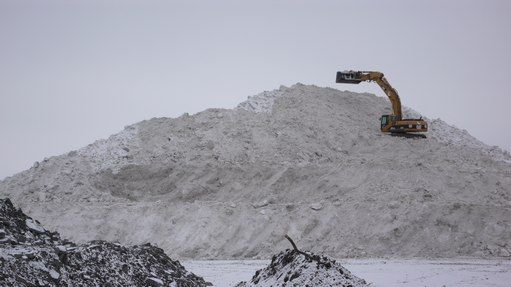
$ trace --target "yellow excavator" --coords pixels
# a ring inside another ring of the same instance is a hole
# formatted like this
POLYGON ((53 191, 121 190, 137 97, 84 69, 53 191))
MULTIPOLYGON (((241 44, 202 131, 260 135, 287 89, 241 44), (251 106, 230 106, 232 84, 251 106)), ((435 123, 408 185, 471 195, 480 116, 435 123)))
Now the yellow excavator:
POLYGON ((379 85, 390 100, 392 104, 392 114, 388 115, 382 115, 380 119, 382 132, 389 132, 393 135, 411 136, 410 137, 416 136, 425 137, 423 134, 412 134, 415 133, 420 133, 427 132, 428 126, 426 122, 422 118, 418 119, 403 119, 401 103, 398 93, 385 78, 383 73, 374 71, 345 71, 341 72, 337 72, 336 83, 342 83, 359 84, 360 82, 367 81, 369 82, 374 81, 379 85))

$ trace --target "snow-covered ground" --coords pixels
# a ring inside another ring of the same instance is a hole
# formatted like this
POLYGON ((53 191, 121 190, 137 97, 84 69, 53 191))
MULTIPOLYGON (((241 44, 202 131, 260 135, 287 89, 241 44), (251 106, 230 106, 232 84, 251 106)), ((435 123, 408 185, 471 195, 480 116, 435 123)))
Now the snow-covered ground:
MULTIPOLYGON (((341 259, 340 263, 355 275, 378 287, 395 286, 448 286, 510 286, 511 278, 511 260, 479 260, 469 259, 463 260, 459 259, 453 260, 412 260, 392 259, 388 260, 378 259, 341 259)), ((254 275, 255 271, 268 266, 269 260, 216 260, 214 261, 188 261, 182 262, 186 269, 202 276, 207 281, 211 282, 218 287, 232 286, 241 281, 248 281, 254 275)))

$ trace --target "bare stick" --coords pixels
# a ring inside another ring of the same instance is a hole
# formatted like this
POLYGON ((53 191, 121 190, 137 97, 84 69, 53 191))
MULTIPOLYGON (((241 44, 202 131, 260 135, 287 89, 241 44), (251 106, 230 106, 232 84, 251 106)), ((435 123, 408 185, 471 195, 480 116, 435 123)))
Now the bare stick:
POLYGON ((300 253, 300 252, 297 247, 293 240, 286 234, 285 237, 291 244, 293 247, 293 248, 295 251, 300 253))
POLYGON ((297 246, 296 245, 292 239, 286 234, 284 237, 290 242, 293 247, 294 251, 305 256, 306 257, 312 260, 313 260, 317 261, 321 263, 318 259, 313 258, 310 254, 308 254, 305 252, 298 250, 297 246))

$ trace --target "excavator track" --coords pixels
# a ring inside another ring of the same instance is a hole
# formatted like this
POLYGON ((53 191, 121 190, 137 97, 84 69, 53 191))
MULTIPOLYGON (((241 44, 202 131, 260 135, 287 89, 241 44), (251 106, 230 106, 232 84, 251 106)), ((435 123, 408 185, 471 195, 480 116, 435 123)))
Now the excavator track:
POLYGON ((424 139, 428 137, 424 134, 405 133, 390 133, 391 136, 395 137, 412 138, 422 138, 424 139))

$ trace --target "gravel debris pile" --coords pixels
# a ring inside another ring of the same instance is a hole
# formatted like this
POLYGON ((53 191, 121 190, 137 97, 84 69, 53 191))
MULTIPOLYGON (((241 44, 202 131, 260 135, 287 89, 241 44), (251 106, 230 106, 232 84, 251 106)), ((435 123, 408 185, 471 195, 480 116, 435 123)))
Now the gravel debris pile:
POLYGON ((117 243, 112 243, 98 240, 78 245, 65 239, 61 239, 59 233, 48 231, 41 226, 39 222, 25 215, 20 209, 16 210, 9 199, 0 199, 0 286, 177 286, 189 287, 196 286, 211 286, 201 278, 189 272, 177 261, 172 260, 159 248, 149 244, 127 247, 117 243))

